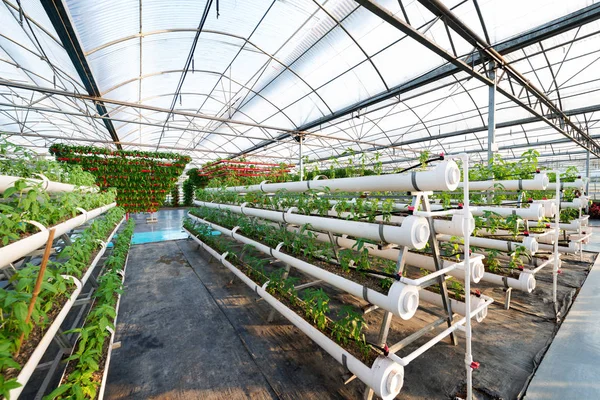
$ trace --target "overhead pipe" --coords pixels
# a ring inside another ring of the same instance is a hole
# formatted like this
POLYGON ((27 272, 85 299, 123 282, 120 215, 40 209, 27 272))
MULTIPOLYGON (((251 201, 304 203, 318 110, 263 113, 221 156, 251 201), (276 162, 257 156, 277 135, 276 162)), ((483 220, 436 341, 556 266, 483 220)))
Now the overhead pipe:
POLYGON ((321 332, 267 292, 266 287, 267 283, 260 287, 226 259, 227 253, 219 254, 192 234, 192 239, 197 242, 200 246, 232 272, 258 295, 335 359, 339 363, 343 365, 361 381, 374 390, 375 394, 385 400, 391 400, 397 396, 403 386, 404 376, 404 367, 392 361, 389 357, 379 356, 374 362, 372 367, 367 366, 321 332))
MULTIPOLYGON (((549 177, 543 172, 535 175, 533 179, 503 180, 469 181, 469 189, 473 191, 504 190, 510 191, 531 190, 546 190, 549 184, 549 177)), ((459 183, 459 188, 463 187, 463 183, 459 183)))
POLYGON ((39 185, 41 189, 48 193, 55 193, 79 191, 86 192, 98 192, 98 187, 79 186, 51 181, 42 174, 37 174, 43 179, 37 179, 17 177, 14 176, 0 175, 0 195, 8 189, 14 186, 15 182, 22 180, 26 181, 27 186, 23 191, 29 191, 33 186, 39 185))
POLYGON ((296 182, 274 183, 268 183, 264 182, 258 185, 228 187, 224 189, 212 188, 204 189, 208 191, 217 191, 221 190, 240 193, 257 192, 274 193, 282 189, 288 192, 303 192, 311 190, 323 191, 328 190, 332 192, 373 192, 394 191, 398 192, 433 191, 452 191, 456 189, 460 180, 460 171, 457 164, 451 160, 442 162, 432 169, 424 171, 415 171, 408 173, 356 177, 352 178, 340 178, 321 180, 316 179, 296 182))
MULTIPOLYGON (((0 248, 0 268, 5 266, 27 255, 43 246, 47 241, 49 233, 48 229, 44 228, 39 232, 0 248)), ((54 226, 56 238, 79 226, 116 206, 116 202, 85 212, 60 224, 54 226)), ((39 228, 43 226, 36 222, 27 221, 39 228)))
POLYGON ((66 275, 62 275, 63 278, 72 280, 76 287, 76 288, 73 292, 51 324, 47 329, 37 346, 21 370, 17 378, 17 382, 21 385, 17 388, 10 390, 9 395, 9 399, 17 399, 23 390, 42 358, 69 312, 80 293, 83 287, 80 281, 74 277, 66 275))
POLYGON ((335 219, 325 217, 309 216, 294 213, 295 207, 285 212, 245 207, 245 203, 240 206, 206 202, 195 200, 195 205, 216 209, 227 210, 239 214, 252 216, 277 222, 296 224, 302 226, 309 223, 314 229, 353 236, 378 241, 396 244, 413 248, 423 248, 426 244, 430 234, 428 223, 424 217, 410 216, 405 219, 401 226, 397 226, 335 219))
POLYGON ((418 307, 419 299, 418 290, 416 286, 409 285, 402 282, 395 281, 390 288, 387 295, 384 294, 352 281, 279 251, 280 245, 275 249, 236 233, 238 226, 231 230, 189 214, 188 215, 191 219, 208 226, 240 242, 251 245, 264 254, 270 255, 295 268, 303 272, 329 284, 356 297, 361 298, 372 304, 376 305, 383 309, 391 312, 395 315, 406 320, 410 319, 415 313, 418 307))
MULTIPOLYGON (((532 255, 538 251, 539 245, 536 239, 532 237, 524 237, 522 242, 517 242, 471 236, 470 239, 470 243, 472 246, 503 251, 511 252, 515 251, 518 246, 523 246, 532 255)), ((437 239, 444 242, 453 242, 453 237, 449 235, 441 234, 437 235, 437 239)))
MULTIPOLYGON (((436 271, 435 262, 431 256, 409 252, 405 252, 403 256, 406 264, 425 269, 434 272, 436 271)), ((394 261, 398 260, 401 251, 393 248, 389 249, 379 249, 376 245, 365 243, 363 248, 366 248, 370 255, 394 261)), ((455 262, 446 260, 442 260, 442 268, 447 268, 453 265, 457 266, 451 270, 446 274, 462 280, 465 280, 465 267, 464 262, 455 262)), ((484 266, 482 261, 482 257, 473 257, 471 279, 474 283, 478 283, 483 275, 484 271, 484 266)), ((341 236, 336 235, 334 238, 336 244, 341 247, 350 249, 356 246, 357 241, 341 236)), ((329 235, 320 232, 310 231, 318 241, 325 242, 330 242, 329 235)), ((295 227, 289 226, 286 228, 290 231, 299 233, 302 229, 295 227)))

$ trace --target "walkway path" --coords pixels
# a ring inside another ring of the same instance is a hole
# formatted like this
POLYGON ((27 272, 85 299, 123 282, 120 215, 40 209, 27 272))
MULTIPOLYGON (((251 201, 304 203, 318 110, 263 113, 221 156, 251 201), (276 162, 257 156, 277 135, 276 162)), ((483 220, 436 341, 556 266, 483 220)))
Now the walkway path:
MULTIPOLYGON (((541 363, 526 393, 526 399, 530 400, 600 399, 600 257, 594 265, 566 318, 541 363)), ((587 249, 594 251, 600 251, 600 232, 593 235, 587 249)))

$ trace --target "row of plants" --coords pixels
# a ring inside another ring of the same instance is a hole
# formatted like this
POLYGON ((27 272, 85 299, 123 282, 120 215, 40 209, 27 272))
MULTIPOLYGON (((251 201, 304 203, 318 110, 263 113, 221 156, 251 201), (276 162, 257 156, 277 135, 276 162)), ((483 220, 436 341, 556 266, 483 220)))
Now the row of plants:
POLYGON ((178 153, 168 152, 153 152, 133 150, 116 150, 91 146, 75 146, 60 144, 55 144, 49 149, 53 153, 58 153, 66 155, 78 154, 83 155, 105 155, 125 157, 132 157, 150 159, 174 160, 188 163, 191 161, 191 157, 182 155, 178 153))
POLYGON ((228 260, 234 264, 251 279, 261 286, 267 283, 266 290, 275 297, 299 315, 303 315, 313 326, 333 339, 366 364, 370 365, 378 354, 366 340, 364 333, 367 325, 361 313, 350 306, 342 306, 335 315, 330 308, 330 298, 322 289, 308 288, 304 290, 299 294, 295 287, 299 279, 292 276, 284 277, 284 268, 279 268, 269 271, 269 260, 255 250, 252 246, 246 245, 242 253, 238 254, 231 248, 236 244, 222 236, 216 236, 212 234, 212 230, 208 225, 194 223, 189 220, 184 220, 184 227, 210 247, 221 253, 229 251, 228 260))
POLYGON ((0 135, 0 175, 16 176, 26 178, 40 179, 39 174, 46 176, 49 180, 57 182, 72 184, 78 186, 91 186, 95 185, 95 179, 93 175, 83 170, 80 166, 74 165, 65 165, 52 160, 47 160, 41 157, 37 154, 23 147, 10 143, 0 135))
POLYGON ((73 282, 62 275, 70 275, 81 279, 101 245, 101 241, 107 238, 124 215, 124 210, 120 208, 112 208, 101 218, 95 219, 72 243, 61 251, 56 259, 48 262, 40 292, 33 307, 30 322, 26 318, 34 287, 39 271, 39 265, 28 264, 13 275, 5 288, 0 289, 0 304, 3 322, 0 326, 0 372, 2 373, 0 383, 0 394, 8 398, 9 391, 20 386, 16 381, 17 375, 37 346, 39 341, 60 311, 74 288, 73 282))
POLYGON ((82 208, 88 211, 115 202, 115 190, 97 193, 69 192, 58 193, 51 195, 41 188, 41 184, 32 184, 23 179, 16 181, 13 186, 6 190, 0 203, 0 247, 5 246, 27 235, 37 232, 38 228, 25 221, 36 221, 47 227, 53 226, 74 217, 80 213, 76 208, 82 208))
POLYGON ((73 165, 78 165, 95 176, 97 185, 103 188, 117 188, 117 204, 123 207, 129 212, 155 212, 163 202, 167 193, 171 191, 191 157, 173 153, 112 150, 86 146, 69 146, 61 144, 56 144, 50 147, 50 153, 54 155, 57 161, 73 165), (154 191, 154 195, 147 196, 148 189, 154 191))
POLYGON ((130 219, 115 240, 113 249, 103 266, 103 271, 97 280, 98 286, 93 296, 94 302, 83 327, 66 332, 80 335, 75 347, 76 351, 63 361, 68 362, 66 370, 60 385, 45 398, 49 400, 60 399, 91 399, 96 398, 98 389, 101 384, 107 356, 109 348, 111 333, 115 329, 116 309, 119 296, 123 293, 122 276, 136 222, 130 219))

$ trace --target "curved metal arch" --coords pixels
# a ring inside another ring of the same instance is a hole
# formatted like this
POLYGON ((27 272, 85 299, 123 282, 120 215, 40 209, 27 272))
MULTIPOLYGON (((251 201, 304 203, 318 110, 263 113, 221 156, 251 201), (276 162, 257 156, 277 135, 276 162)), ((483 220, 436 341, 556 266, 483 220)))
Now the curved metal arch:
MULTIPOLYGON (((376 72, 381 80, 386 90, 389 91, 389 88, 379 70, 363 48, 357 41, 339 21, 327 10, 317 0, 313 0, 313 3, 319 7, 324 13, 336 23, 336 26, 340 27, 354 43, 360 50, 376 72)), ((360 8, 360 4, 348 14, 349 15, 353 13, 360 8)))
MULTIPOLYGON (((211 95, 200 93, 186 92, 182 92, 182 95, 191 96, 203 96, 214 100, 224 105, 227 105, 223 101, 211 95)), ((169 96, 172 96, 173 93, 166 93, 162 94, 156 95, 151 96, 141 99, 141 102, 152 100, 158 98, 169 96)), ((111 113, 117 113, 122 111, 126 107, 120 106, 111 110, 111 113)), ((214 133, 216 134, 222 136, 231 136, 238 137, 239 135, 228 134, 220 132, 222 133, 214 133)), ((242 111, 238 111, 243 115, 250 119, 253 122, 257 123, 254 119, 242 111)), ((159 111, 154 111, 145 115, 149 116, 155 114, 162 114, 165 112, 159 111)), ((259 128, 259 129, 269 135, 269 131, 263 128, 259 128)), ((253 137, 253 139, 261 140, 265 140, 266 138, 253 137)), ((203 131, 203 133, 210 134, 215 132, 213 131, 207 131, 203 131)), ((183 131, 189 130, 189 124, 187 129, 179 129, 183 131)), ((134 121, 125 123, 135 123, 134 121)), ((190 124, 192 123, 190 120, 190 124)))
MULTIPOLYGON (((45 58, 45 57, 17 42, 12 39, 1 33, 0 32, 0 37, 1 37, 16 45, 21 48, 30 53, 36 57, 42 60, 45 58)), ((56 69, 62 73, 67 77, 73 82, 79 84, 79 82, 63 70, 60 68, 56 67, 56 69)), ((83 86, 79 85, 83 90, 83 86)), ((5 51, 7 54, 9 53, 5 51)))
MULTIPOLYGON (((75 129, 83 135, 85 133, 81 129, 82 125, 80 125, 69 118, 67 118, 70 124, 74 125, 78 129, 75 129)), ((2 60, 7 63, 12 64, 17 68, 20 68, 19 66, 9 53, 0 46, 5 52, 12 60, 12 63, 6 60, 2 60)), ((24 101, 29 102, 29 101, 14 90, 12 88, 8 88, 11 93, 24 101)), ((53 102, 55 106, 60 107, 56 102, 60 103, 69 104, 61 99, 55 98, 51 98, 52 104, 53 102)), ((102 137, 101 131, 96 130, 98 129, 93 129, 89 131, 94 133, 100 137, 102 137)), ((29 80, 33 81, 27 69, 21 68, 25 73, 25 74, 29 80)), ((50 119, 46 115, 42 115, 43 118, 46 119, 48 123, 54 125, 50 119)), ((72 106, 76 109, 79 109, 80 112, 85 113, 80 108, 75 105, 72 106)), ((47 79, 41 78, 45 81, 49 81, 47 79)), ((6 100, 10 102, 9 98, 6 100)), ((36 73, 35 76, 39 76, 36 73)), ((88 107, 86 103, 86 108, 88 107)), ((94 126, 93 124, 90 125, 94 126)))
MULTIPOLYGON (((330 112, 333 112, 329 106, 324 100, 309 83, 287 65, 274 56, 268 53, 247 38, 237 35, 221 31, 203 29, 202 32, 207 33, 235 38, 244 42, 244 44, 249 44, 261 53, 277 63, 294 75, 302 82, 313 92, 317 94, 317 95, 330 112)), ((197 28, 175 28, 173 29, 159 30, 131 35, 108 42, 85 53, 86 57, 96 52, 111 46, 130 40, 155 35, 182 32, 197 32, 197 28)), ((244 46, 240 46, 241 49, 244 46)))
MULTIPOLYGON (((141 81, 147 78, 174 73, 180 73, 184 70, 178 69, 174 70, 166 70, 155 72, 141 76, 136 77, 120 83, 110 88, 106 91, 102 93, 103 97, 110 92, 126 85, 137 81, 141 81)), ((203 73, 217 75, 221 77, 225 76, 229 80, 237 85, 250 91, 253 89, 247 87, 232 79, 220 73, 215 71, 203 70, 195 70, 194 73, 203 73)), ((276 109, 283 115, 287 118, 294 128, 297 128, 296 124, 293 121, 285 112, 274 104, 269 100, 260 94, 256 93, 258 96, 276 109)))

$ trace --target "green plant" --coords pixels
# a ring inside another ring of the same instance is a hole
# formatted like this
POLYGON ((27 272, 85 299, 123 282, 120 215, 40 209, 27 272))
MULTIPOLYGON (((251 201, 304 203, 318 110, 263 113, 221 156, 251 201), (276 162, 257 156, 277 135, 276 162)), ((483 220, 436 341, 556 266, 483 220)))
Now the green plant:
POLYGON ((319 329, 324 330, 327 326, 327 319, 326 315, 329 311, 329 298, 325 292, 321 289, 307 288, 303 295, 304 304, 305 308, 304 309, 306 316, 314 322, 319 329))

